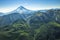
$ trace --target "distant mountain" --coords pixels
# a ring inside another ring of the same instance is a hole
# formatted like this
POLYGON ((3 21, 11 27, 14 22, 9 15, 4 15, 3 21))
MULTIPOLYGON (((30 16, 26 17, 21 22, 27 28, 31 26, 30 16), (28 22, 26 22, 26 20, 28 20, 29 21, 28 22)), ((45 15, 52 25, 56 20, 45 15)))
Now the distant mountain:
POLYGON ((4 26, 12 23, 17 20, 23 18, 21 19, 27 20, 27 18, 33 15, 33 11, 31 11, 27 9, 22 6, 19 7, 15 10, 11 12, 9 12, 9 13, 5 15, 1 13, 1 17, 2 19, 0 21, 0 26, 4 26), (4 15, 4 16, 3 17, 3 15, 4 15))
POLYGON ((3 16, 4 14, 5 13, 1 13, 0 11, 0 16, 3 16))
POLYGON ((18 13, 23 14, 27 14, 33 11, 27 9, 22 6, 19 7, 13 11, 9 13, 18 13))

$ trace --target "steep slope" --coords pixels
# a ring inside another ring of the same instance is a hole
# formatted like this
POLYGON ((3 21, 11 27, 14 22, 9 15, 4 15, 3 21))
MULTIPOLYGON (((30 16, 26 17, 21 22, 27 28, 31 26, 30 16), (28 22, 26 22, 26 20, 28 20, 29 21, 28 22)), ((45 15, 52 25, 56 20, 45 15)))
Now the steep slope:
POLYGON ((19 19, 22 19, 27 20, 27 18, 31 16, 32 14, 33 16, 33 11, 31 11, 21 6, 19 7, 15 10, 11 12, 10 12, 7 14, 3 16, 1 14, 1 16, 0 20, 1 18, 0 22, 0 26, 10 25, 10 24, 19 19))

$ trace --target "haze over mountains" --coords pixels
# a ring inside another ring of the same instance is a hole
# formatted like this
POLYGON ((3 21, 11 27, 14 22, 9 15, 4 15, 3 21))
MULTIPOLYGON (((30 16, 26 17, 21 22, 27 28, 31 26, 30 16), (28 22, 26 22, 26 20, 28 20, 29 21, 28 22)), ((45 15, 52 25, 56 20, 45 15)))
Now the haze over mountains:
POLYGON ((14 10, 11 12, 6 13, 8 14, 0 13, 0 40, 5 40, 3 39, 8 40, 60 40, 60 9, 55 9, 43 10, 39 10, 35 11, 29 10, 25 8, 22 6, 19 7, 15 10, 14 10))
MULTIPOLYGON (((39 13, 44 16, 45 14, 45 16, 52 15, 50 17, 54 16, 53 17, 56 15, 53 13, 47 14, 47 11, 49 10, 39 10, 35 11, 29 10, 25 8, 22 6, 19 7, 15 10, 12 11, 5 14, 4 13, 0 13, 1 18, 2 17, 1 21, 2 20, 0 23, 1 23, 1 26, 3 22, 3 26, 7 23, 12 22, 11 23, 21 18, 25 20, 26 20, 31 17, 35 15, 37 11, 38 12, 42 12, 43 13, 39 13), (8 21, 9 22, 7 22, 7 21, 8 21)), ((54 11, 58 10, 60 9, 51 9, 54 11)))
POLYGON ((2 17, 1 21, 2 20, 0 23, 1 23, 0 26, 2 25, 5 26, 3 25, 8 25, 8 24, 13 22, 21 18, 23 18, 25 21, 29 16, 30 18, 30 15, 34 12, 27 9, 22 6, 21 6, 19 7, 15 10, 11 12, 5 13, 7 14, 1 13, 0 14, 1 18, 2 17))

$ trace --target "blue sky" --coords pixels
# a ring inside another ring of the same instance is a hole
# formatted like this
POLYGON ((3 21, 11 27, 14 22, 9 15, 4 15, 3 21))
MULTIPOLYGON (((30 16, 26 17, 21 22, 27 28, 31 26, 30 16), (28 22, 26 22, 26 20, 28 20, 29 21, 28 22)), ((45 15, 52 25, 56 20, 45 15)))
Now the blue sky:
POLYGON ((8 12, 14 10, 20 6, 23 6, 28 9, 33 10, 40 10, 47 9, 56 8, 60 8, 60 0, 0 0, 0 12, 8 12))

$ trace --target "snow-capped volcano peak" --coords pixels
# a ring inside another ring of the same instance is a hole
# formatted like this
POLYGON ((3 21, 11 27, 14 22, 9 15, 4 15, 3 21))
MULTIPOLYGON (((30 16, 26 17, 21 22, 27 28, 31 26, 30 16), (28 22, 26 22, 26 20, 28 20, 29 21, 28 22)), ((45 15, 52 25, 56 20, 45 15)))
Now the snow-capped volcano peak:
POLYGON ((28 14, 32 12, 32 10, 29 10, 22 6, 19 6, 18 8, 13 11, 12 11, 7 14, 15 13, 24 14, 28 14))
POLYGON ((21 6, 19 7, 18 7, 15 11, 21 14, 26 12, 31 11, 27 9, 22 6, 21 6))
POLYGON ((21 6, 17 8, 21 10, 25 9, 27 9, 22 6, 21 6))

